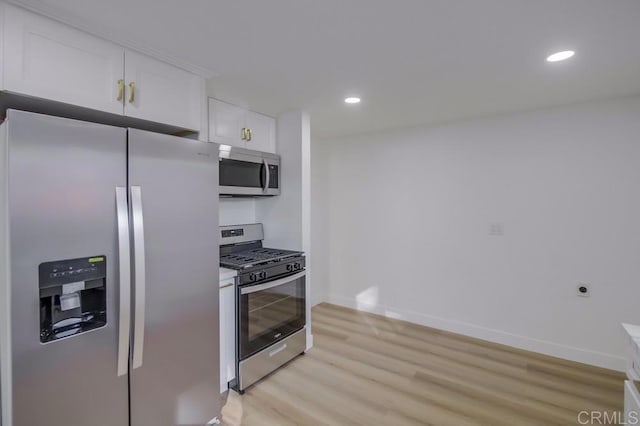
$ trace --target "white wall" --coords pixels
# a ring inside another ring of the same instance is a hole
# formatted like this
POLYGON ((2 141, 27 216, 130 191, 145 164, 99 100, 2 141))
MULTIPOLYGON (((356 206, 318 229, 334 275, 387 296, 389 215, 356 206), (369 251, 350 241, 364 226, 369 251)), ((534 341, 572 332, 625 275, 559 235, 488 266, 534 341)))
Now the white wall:
POLYGON ((235 225, 255 223, 256 221, 255 205, 256 201, 252 198, 230 198, 224 197, 219 199, 219 223, 221 226, 228 225, 235 225))
POLYGON ((312 291, 312 304, 315 305, 328 299, 329 265, 329 254, 330 250, 329 243, 329 182, 328 165, 329 145, 324 143, 311 143, 311 244, 313 255, 311 262, 313 271, 314 285, 312 291))
POLYGON ((302 152, 302 112, 294 112, 282 114, 277 121, 277 149, 281 162, 280 178, 281 192, 279 196, 262 198, 256 201, 256 219, 265 224, 265 245, 284 249, 303 250, 302 225, 302 183, 303 175, 302 152))
POLYGON ((624 342, 619 322, 640 323, 640 104, 640 97, 543 110, 433 127, 407 129, 324 142, 327 148, 329 221, 314 220, 314 235, 330 233, 325 247, 331 271, 327 286, 328 301, 370 310, 461 333, 600 366, 623 369, 624 342), (591 282, 592 294, 588 299, 576 296, 577 282, 591 282), (504 236, 489 236, 490 223, 504 224, 504 236))

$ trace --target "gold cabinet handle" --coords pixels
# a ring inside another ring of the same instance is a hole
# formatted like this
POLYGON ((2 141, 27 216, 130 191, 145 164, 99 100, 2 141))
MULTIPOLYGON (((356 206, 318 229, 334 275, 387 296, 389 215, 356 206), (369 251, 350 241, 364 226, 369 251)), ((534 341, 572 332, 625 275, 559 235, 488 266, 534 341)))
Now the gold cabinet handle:
POLYGON ((135 81, 134 83, 133 81, 129 83, 130 92, 129 99, 129 103, 133 103, 135 100, 135 81))
POLYGON ((124 97, 124 81, 123 79, 119 79, 117 82, 118 88, 118 94, 117 99, 118 101, 122 101, 124 97))
POLYGON ((247 128, 245 128, 243 127, 241 131, 241 140, 247 141, 247 128))
POLYGON ((252 139, 252 130, 249 128, 247 128, 247 141, 251 141, 252 139))

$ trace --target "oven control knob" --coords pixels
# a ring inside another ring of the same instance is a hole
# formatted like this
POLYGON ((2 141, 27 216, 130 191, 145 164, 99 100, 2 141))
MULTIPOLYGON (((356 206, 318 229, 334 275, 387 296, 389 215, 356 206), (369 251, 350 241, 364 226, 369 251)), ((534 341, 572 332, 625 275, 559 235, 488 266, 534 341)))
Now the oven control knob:
POLYGON ((286 266, 286 270, 288 271, 292 271, 293 269, 293 265, 291 264, 287 264, 286 266))
POLYGON ((294 269, 297 270, 299 270, 301 267, 300 263, 295 263, 294 265, 294 269))
POLYGON ((266 271, 265 273, 264 271, 260 273, 260 279, 266 279, 267 276, 266 271))
POLYGON ((251 281, 255 281, 256 279, 256 274, 252 273, 251 273, 249 277, 249 278, 251 281))

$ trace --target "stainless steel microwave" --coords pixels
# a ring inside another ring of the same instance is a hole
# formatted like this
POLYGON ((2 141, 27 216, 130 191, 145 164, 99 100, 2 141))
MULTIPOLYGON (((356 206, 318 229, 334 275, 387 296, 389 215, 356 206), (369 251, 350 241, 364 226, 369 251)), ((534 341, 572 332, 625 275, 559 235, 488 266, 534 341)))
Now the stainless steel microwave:
POLYGON ((272 196, 280 194, 280 156, 274 154, 223 145, 219 146, 219 192, 221 196, 272 196))

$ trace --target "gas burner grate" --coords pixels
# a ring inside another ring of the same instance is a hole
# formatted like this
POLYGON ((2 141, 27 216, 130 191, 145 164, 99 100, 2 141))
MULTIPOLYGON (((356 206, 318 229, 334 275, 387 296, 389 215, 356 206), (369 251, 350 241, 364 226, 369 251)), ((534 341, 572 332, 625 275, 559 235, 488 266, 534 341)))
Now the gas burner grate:
POLYGON ((224 267, 235 269, 244 269, 259 264, 270 262, 278 262, 288 258, 298 256, 302 254, 301 252, 295 251, 264 248, 256 248, 248 250, 224 255, 220 257, 220 265, 224 267))

